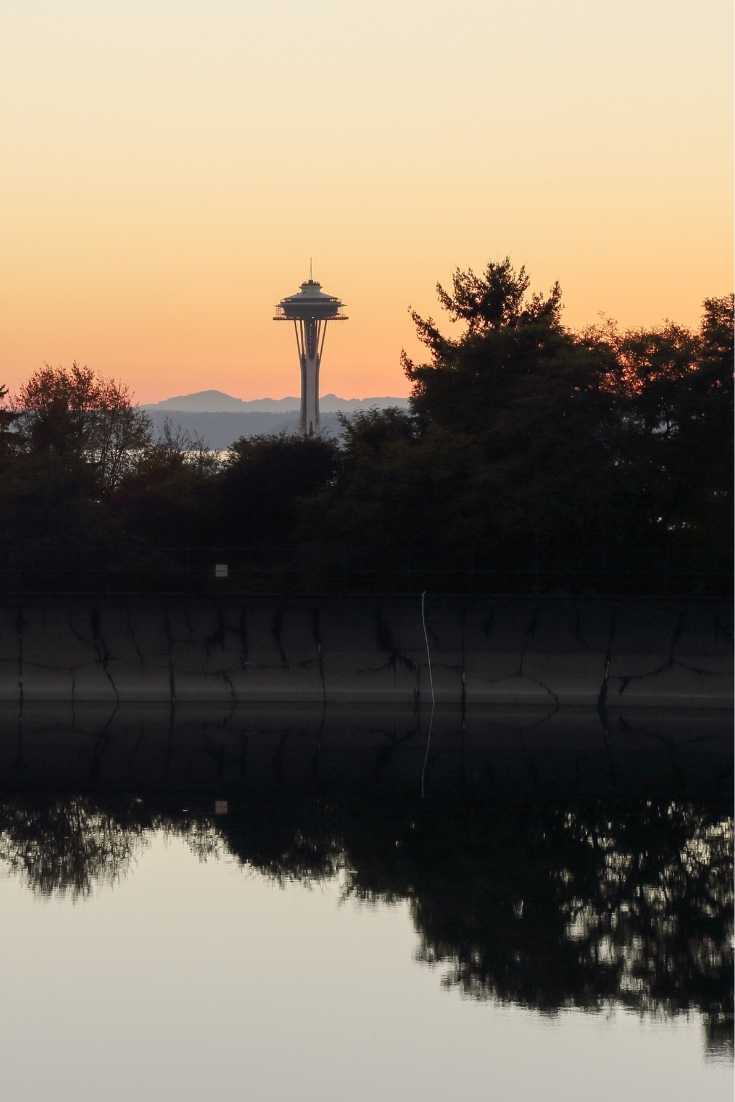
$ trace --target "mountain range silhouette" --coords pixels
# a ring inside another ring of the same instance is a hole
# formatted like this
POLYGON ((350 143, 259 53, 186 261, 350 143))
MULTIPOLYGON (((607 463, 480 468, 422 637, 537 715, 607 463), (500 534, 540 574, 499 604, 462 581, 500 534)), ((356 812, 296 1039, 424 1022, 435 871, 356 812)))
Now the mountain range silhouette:
MULTIPOLYGON (((243 400, 216 389, 207 389, 195 393, 173 396, 154 403, 147 403, 144 408, 151 411, 224 412, 263 412, 282 413, 299 410, 300 404, 299 396, 288 396, 281 398, 266 397, 253 400, 243 400)), ((320 407, 322 412, 356 411, 360 409, 370 409, 392 407, 406 408, 409 400, 405 397, 381 396, 358 398, 343 398, 331 392, 320 397, 320 407)))
MULTIPOLYGON (((226 449, 238 438, 283 433, 296 433, 298 429, 300 399, 294 395, 278 399, 265 398, 248 401, 239 399, 215 389, 209 389, 186 395, 174 396, 158 402, 144 405, 153 425, 154 433, 161 434, 166 424, 200 439, 210 448, 220 451, 226 449)), ((320 398, 321 418, 321 431, 324 436, 337 437, 343 432, 338 414, 393 407, 408 408, 408 398, 397 397, 342 398, 334 394, 327 394, 320 398)))

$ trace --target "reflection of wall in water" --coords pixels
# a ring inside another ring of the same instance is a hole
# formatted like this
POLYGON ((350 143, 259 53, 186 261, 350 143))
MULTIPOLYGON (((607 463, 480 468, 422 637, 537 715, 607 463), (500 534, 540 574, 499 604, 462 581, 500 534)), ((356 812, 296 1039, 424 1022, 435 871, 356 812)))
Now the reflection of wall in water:
POLYGON ((428 792, 471 791, 497 798, 520 798, 640 794, 709 795, 729 791, 733 755, 729 716, 712 710, 700 713, 640 711, 608 716, 597 712, 471 708, 464 714, 438 709, 433 718, 427 756, 430 712, 426 710, 272 707, 227 709, 204 705, 111 708, 91 705, 27 705, 20 718, 12 705, 0 709, 0 786, 25 785, 77 786, 81 784, 273 786, 356 786, 370 790, 417 789, 423 772, 428 792))

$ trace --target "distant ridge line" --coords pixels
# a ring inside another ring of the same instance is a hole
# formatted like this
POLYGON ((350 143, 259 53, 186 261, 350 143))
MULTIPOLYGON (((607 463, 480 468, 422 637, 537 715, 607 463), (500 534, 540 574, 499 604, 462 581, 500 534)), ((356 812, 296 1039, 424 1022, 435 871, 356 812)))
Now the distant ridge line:
MULTIPOLYGON (((250 400, 239 399, 219 390, 208 389, 189 394, 173 396, 154 403, 145 403, 141 408, 153 412, 188 412, 215 413, 220 412, 237 413, 260 412, 285 413, 299 410, 300 399, 296 396, 287 396, 283 398, 265 398, 250 400)), ((361 409, 379 409, 391 407, 407 408, 409 403, 407 397, 389 396, 371 396, 360 398, 344 398, 329 392, 320 398, 320 406, 323 412, 354 411, 361 409)))

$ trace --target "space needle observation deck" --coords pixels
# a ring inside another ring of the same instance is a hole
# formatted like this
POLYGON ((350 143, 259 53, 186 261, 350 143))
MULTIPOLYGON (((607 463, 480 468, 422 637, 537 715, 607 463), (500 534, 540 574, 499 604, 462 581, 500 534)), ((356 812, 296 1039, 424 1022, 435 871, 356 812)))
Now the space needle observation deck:
POLYGON ((310 278, 301 284, 298 292, 281 300, 276 307, 275 321, 292 321, 296 335, 301 377, 300 431, 304 436, 311 436, 319 432, 319 374, 328 322, 347 320, 346 316, 341 312, 344 305, 337 297, 325 293, 310 273, 310 278))

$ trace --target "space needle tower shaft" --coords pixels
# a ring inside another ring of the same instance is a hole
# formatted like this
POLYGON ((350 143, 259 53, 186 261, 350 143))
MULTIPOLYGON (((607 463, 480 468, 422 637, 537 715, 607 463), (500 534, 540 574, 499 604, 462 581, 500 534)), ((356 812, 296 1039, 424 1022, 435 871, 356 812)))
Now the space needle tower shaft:
POLYGON ((310 273, 310 278, 301 284, 299 292, 282 300, 277 306, 274 321, 292 321, 295 331, 299 359, 301 382, 300 432, 306 437, 319 433, 319 375, 328 322, 347 320, 342 311, 343 303, 336 297, 326 294, 310 273))

